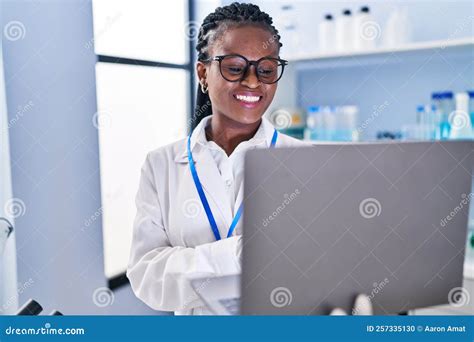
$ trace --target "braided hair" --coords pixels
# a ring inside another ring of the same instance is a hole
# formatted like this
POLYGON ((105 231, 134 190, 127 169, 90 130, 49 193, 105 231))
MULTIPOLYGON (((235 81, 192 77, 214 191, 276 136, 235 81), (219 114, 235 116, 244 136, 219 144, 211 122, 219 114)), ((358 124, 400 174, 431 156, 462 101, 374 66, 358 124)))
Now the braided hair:
MULTIPOLYGON (((199 31, 196 49, 198 53, 197 60, 205 63, 210 58, 209 53, 209 47, 212 46, 217 39, 221 38, 225 31, 233 27, 237 27, 243 25, 249 25, 260 26, 269 31, 272 35, 272 41, 278 42, 278 47, 281 48, 280 36, 277 29, 273 25, 273 20, 268 14, 260 10, 259 6, 252 4, 235 2, 229 5, 217 8, 204 19, 199 31)), ((194 113, 196 124, 204 117, 212 114, 212 105, 208 93, 203 93, 199 85, 198 85, 196 101, 196 107, 194 113)))

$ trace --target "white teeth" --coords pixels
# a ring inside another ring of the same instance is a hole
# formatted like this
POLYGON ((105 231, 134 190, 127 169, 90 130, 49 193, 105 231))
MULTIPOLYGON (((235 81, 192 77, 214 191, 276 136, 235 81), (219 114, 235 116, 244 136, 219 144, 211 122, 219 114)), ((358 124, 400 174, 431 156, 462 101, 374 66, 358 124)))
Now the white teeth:
POLYGON ((241 101, 250 102, 255 102, 259 101, 260 97, 258 96, 250 96, 236 95, 236 98, 241 101))

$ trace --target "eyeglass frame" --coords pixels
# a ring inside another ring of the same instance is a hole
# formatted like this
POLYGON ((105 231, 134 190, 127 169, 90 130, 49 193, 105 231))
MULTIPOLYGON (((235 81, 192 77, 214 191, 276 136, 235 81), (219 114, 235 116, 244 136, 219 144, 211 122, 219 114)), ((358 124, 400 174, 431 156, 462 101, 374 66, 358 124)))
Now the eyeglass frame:
POLYGON ((246 77, 248 72, 251 65, 254 65, 256 70, 255 74, 259 82, 266 84, 275 84, 280 80, 283 75, 286 66, 289 62, 286 60, 280 58, 270 57, 267 56, 253 61, 248 60, 246 57, 239 54, 230 54, 226 55, 220 55, 208 58, 207 60, 203 60, 202 62, 206 62, 219 61, 219 70, 221 75, 226 81, 231 82, 241 82, 246 77), (239 57, 244 59, 247 64, 240 78, 236 80, 229 80, 223 75, 221 65, 222 60, 227 57, 239 57), (268 83, 261 80, 260 79, 257 69, 259 63, 263 60, 267 60, 269 59, 278 61, 282 67, 282 71, 280 76, 278 77, 276 81, 268 83))

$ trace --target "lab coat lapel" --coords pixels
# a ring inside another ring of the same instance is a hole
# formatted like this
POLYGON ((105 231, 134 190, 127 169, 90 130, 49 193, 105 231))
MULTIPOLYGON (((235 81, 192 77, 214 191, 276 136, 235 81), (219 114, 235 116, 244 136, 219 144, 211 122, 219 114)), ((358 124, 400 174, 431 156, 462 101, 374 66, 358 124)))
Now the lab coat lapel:
POLYGON ((236 229, 235 227, 234 235, 241 235, 242 233, 243 220, 243 216, 245 213, 245 209, 244 196, 244 182, 242 182, 239 189, 238 188, 238 192, 235 204, 233 210, 233 215, 235 216, 241 204, 243 203, 243 209, 242 216, 237 224, 236 229))
MULTIPOLYGON (((196 128, 191 138, 191 146, 196 167, 199 177, 220 232, 221 238, 226 237, 231 223, 243 199, 243 183, 241 184, 233 210, 231 208, 231 204, 219 171, 215 162, 209 150, 196 143, 199 132, 206 123, 206 117, 196 128)), ((262 117, 262 126, 266 143, 266 147, 269 147, 274 132, 274 128, 270 122, 264 117, 262 117)), ((187 149, 187 140, 185 140, 176 155, 175 162, 188 164, 187 149)), ((234 234, 242 234, 242 225, 243 219, 241 218, 235 230, 234 234)), ((196 190, 196 196, 199 197, 196 190)), ((192 177, 189 172, 189 177, 192 177)))
MULTIPOLYGON (((207 198, 218 227, 222 239, 226 238, 232 219, 231 205, 223 182, 215 161, 212 156, 209 150, 201 146, 197 146, 193 150, 193 159, 195 163, 196 170, 207 198)), ((189 170, 189 168, 186 149, 174 160, 180 163, 186 163, 189 170)), ((200 199, 196 189, 195 188, 191 191, 195 191, 197 198, 200 199)), ((188 176, 192 179, 190 171, 188 176)), ((192 181, 193 186, 194 188, 194 182, 192 181)))

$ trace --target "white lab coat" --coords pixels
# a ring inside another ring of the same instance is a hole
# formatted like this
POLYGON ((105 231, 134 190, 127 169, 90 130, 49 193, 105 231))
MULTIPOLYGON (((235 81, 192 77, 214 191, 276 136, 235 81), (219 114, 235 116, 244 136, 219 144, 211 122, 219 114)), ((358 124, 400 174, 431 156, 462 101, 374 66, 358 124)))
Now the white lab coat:
MULTIPOLYGON (((191 136, 191 148, 197 171, 218 227, 222 240, 216 241, 198 194, 189 168, 187 154, 187 138, 149 152, 142 169, 140 184, 136 198, 137 214, 134 224, 132 244, 127 274, 135 295, 152 308, 161 311, 175 311, 175 314, 211 314, 199 298, 188 282, 189 277, 200 275, 212 277, 240 273, 240 262, 237 256, 242 220, 238 224, 232 237, 226 238, 230 224, 243 196, 243 188, 239 192, 233 209, 231 206, 224 182, 208 149, 202 148, 196 142, 196 133, 191 136)), ((279 132, 276 147, 306 146, 308 144, 279 132)), ((261 118, 266 142, 262 147, 269 147, 274 129, 266 118, 261 118)), ((199 130, 206 120, 204 120, 196 127, 195 132, 199 130)))

